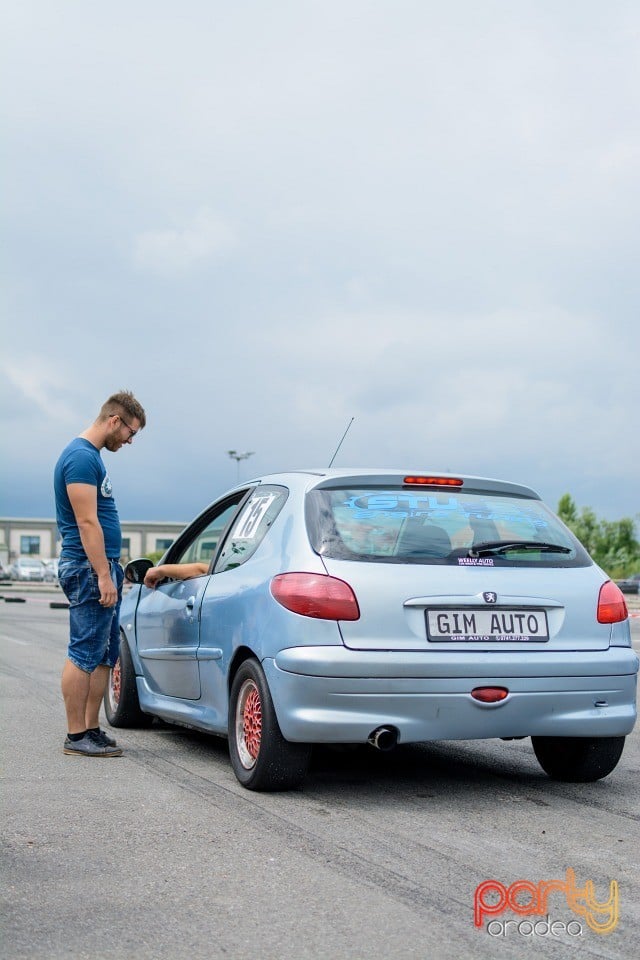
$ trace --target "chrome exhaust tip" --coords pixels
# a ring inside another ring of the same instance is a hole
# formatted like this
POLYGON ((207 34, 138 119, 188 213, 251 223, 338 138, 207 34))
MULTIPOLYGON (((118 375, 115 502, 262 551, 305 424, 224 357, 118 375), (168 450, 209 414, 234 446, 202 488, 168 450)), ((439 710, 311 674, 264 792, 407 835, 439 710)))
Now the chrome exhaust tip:
POLYGON ((393 727, 381 726, 372 731, 368 738, 367 742, 380 751, 387 752, 393 750, 397 745, 399 734, 397 729, 393 727))

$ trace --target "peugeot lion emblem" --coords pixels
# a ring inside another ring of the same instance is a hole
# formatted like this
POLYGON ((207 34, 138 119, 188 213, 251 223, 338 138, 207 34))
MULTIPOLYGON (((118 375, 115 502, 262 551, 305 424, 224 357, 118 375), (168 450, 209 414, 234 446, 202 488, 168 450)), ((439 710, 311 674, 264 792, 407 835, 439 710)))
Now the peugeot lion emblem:
POLYGON ((483 593, 483 598, 487 604, 492 604, 496 603, 497 599, 497 595, 495 592, 487 591, 483 593))

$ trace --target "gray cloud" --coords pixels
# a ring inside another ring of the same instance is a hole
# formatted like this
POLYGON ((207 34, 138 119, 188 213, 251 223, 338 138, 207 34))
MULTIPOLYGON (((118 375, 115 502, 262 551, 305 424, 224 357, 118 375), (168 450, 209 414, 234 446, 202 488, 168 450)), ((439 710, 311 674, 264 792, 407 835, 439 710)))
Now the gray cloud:
POLYGON ((5 442, 2 513, 51 514, 51 469, 61 446, 93 417, 104 397, 122 385, 133 388, 147 408, 150 424, 136 443, 110 462, 123 517, 184 519, 236 479, 227 449, 255 450, 242 474, 328 462, 351 416, 356 418, 337 463, 443 468, 512 478, 536 486, 553 505, 565 490, 609 517, 638 513, 638 473, 633 432, 638 337, 637 246, 639 153, 637 38, 640 14, 630 2, 567 4, 458 1, 450 4, 363 2, 250 3, 235 7, 216 2, 84 4, 27 0, 5 12, 7 84, 3 107, 11 190, 5 205, 10 238, 5 283, 10 341, 0 387, 0 414, 5 442))

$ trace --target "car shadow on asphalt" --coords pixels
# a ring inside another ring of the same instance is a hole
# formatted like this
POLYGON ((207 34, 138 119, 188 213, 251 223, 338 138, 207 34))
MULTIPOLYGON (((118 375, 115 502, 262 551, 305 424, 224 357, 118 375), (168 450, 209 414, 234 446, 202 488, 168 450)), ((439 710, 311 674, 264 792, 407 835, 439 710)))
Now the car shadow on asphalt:
POLYGON ((532 784, 549 781, 536 762, 531 746, 527 741, 489 746, 475 741, 432 741, 398 746, 390 751, 382 752, 366 744, 344 748, 320 745, 315 747, 308 777, 309 785, 314 782, 358 785, 366 782, 370 787, 375 784, 383 790, 393 783, 401 788, 426 786, 438 793, 445 793, 454 787, 487 785, 494 788, 496 781, 532 784))
MULTIPOLYGON (((309 770, 301 789, 306 792, 325 789, 366 788, 370 796, 377 792, 388 797, 389 790, 406 791, 429 791, 425 795, 446 797, 452 790, 462 788, 495 791, 497 784, 549 788, 565 791, 581 785, 552 782, 541 770, 535 758, 529 738, 515 741, 433 741, 425 743, 401 744, 389 751, 380 751, 367 744, 329 745, 314 745, 309 770)), ((215 762, 230 766, 226 738, 156 720, 149 731, 161 740, 154 745, 170 749, 172 744, 184 751, 202 756, 206 754, 215 762)))
MULTIPOLYGON (((539 806, 548 806, 557 798, 571 797, 575 802, 599 806, 626 802, 625 797, 635 797, 635 780, 622 766, 609 777, 590 783, 572 783, 552 780, 539 767, 529 737, 515 740, 478 740, 434 741, 398 745, 390 751, 380 751, 368 744, 314 745, 309 769, 303 783, 297 790, 309 795, 333 792, 338 795, 350 790, 371 802, 389 803, 390 796, 449 801, 452 795, 467 795, 475 801, 495 799, 497 793, 505 799, 519 800, 526 799, 539 806), (615 786, 615 802, 611 789, 615 786)), ((226 738, 156 719, 147 732, 154 735, 154 752, 172 754, 172 748, 211 761, 232 775, 226 738)))

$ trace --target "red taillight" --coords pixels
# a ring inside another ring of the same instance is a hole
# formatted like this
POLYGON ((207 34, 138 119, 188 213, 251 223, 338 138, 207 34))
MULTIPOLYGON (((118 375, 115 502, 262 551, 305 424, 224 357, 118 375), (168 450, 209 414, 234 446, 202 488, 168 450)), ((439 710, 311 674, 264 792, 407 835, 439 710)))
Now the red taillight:
POLYGON ((355 595, 351 587, 344 581, 327 575, 299 572, 278 575, 271 580, 271 592, 274 598, 287 609, 304 616, 323 619, 353 621, 359 619, 360 613, 355 595))
POLYGON ((459 487, 463 485, 463 480, 458 478, 444 477, 418 476, 406 476, 402 482, 406 485, 417 485, 446 486, 459 487))
POLYGON ((508 689, 500 687, 481 687, 475 688, 471 691, 471 696, 478 701, 486 703, 495 703, 500 702, 507 698, 509 693, 508 689))
POLYGON ((625 599, 623 593, 616 584, 609 580, 604 583, 601 587, 598 600, 597 615, 597 619, 599 623, 615 623, 625 620, 628 616, 628 611, 625 599))

